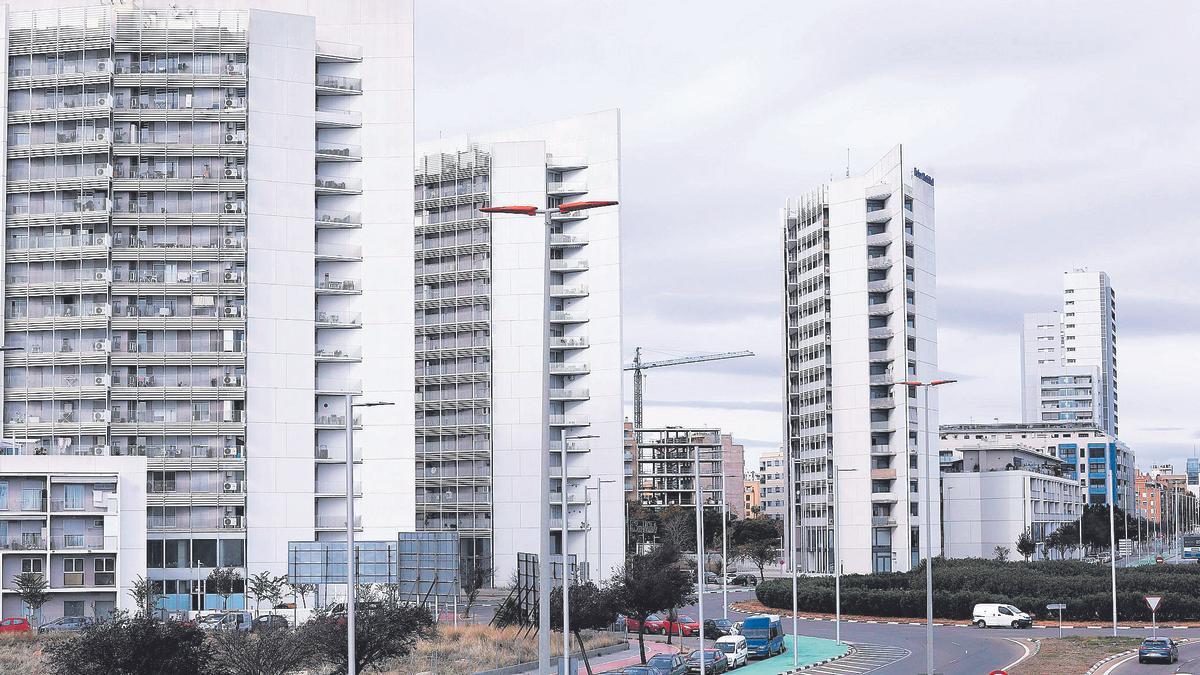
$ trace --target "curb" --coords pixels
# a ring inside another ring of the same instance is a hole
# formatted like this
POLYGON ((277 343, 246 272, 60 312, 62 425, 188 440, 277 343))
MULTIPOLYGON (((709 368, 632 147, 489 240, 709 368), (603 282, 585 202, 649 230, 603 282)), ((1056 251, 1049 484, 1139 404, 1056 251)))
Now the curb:
POLYGON ((838 656, 826 659, 822 661, 812 663, 793 670, 784 671, 779 675, 792 675, 842 659, 852 655, 857 651, 854 646, 848 644, 849 649, 846 653, 838 656))

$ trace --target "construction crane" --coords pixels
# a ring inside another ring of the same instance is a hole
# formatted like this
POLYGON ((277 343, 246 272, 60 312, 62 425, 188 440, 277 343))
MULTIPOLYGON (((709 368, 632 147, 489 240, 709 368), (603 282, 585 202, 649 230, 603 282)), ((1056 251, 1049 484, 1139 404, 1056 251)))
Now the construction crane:
POLYGON ((641 356, 642 347, 636 347, 633 362, 625 366, 623 370, 630 370, 634 372, 634 427, 640 430, 643 426, 643 419, 644 404, 643 400, 644 376, 643 370, 654 368, 754 356, 753 352, 747 350, 732 352, 725 352, 684 357, 655 361, 642 361, 641 356))

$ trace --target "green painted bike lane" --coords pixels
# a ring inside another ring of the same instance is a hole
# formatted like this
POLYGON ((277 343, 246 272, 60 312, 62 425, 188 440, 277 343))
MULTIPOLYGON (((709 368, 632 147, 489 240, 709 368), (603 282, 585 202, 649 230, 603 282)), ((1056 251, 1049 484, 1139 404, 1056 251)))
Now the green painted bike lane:
POLYGON ((788 649, 784 653, 768 659, 757 660, 751 659, 747 665, 730 672, 740 675, 777 675, 791 670, 793 666, 793 659, 795 656, 800 667, 823 661, 846 654, 849 649, 847 645, 839 645, 833 640, 800 636, 797 643, 792 635, 785 635, 784 639, 788 649))

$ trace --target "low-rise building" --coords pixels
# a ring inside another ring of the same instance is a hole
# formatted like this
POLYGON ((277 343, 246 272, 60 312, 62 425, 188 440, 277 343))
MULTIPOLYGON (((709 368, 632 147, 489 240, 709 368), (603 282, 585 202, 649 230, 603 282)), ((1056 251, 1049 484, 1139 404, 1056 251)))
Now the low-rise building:
POLYGON ((780 450, 761 453, 759 465, 760 493, 762 511, 767 517, 777 520, 783 520, 787 512, 787 470, 784 451, 780 450))
POLYGON ((1062 524, 1078 520, 1082 511, 1081 485, 1071 475, 1071 465, 1037 448, 1020 443, 975 443, 973 439, 962 439, 962 443, 948 447, 943 440, 942 452, 949 452, 949 461, 942 463, 943 535, 945 556, 955 558, 994 557, 997 546, 1009 548, 1013 557, 1017 557, 1016 542, 1022 532, 1028 531, 1038 547, 1034 559, 1047 556, 1042 542, 1062 524))
POLYGON ((746 518, 756 518, 761 516, 762 506, 760 478, 758 472, 750 472, 745 475, 743 480, 744 492, 744 510, 746 518))
POLYGON ((10 446, 0 458, 0 611, 5 618, 32 614, 17 592, 15 578, 26 571, 41 574, 48 582, 49 601, 39 609, 41 622, 67 616, 106 617, 116 609, 133 609, 130 591, 136 577, 146 575, 146 457, 43 454, 24 454, 10 446))

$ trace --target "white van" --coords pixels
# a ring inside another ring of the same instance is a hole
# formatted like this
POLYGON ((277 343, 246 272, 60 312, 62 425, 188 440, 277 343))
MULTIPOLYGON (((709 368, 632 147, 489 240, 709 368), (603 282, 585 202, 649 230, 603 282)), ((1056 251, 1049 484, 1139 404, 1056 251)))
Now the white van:
POLYGON ((1032 618, 1014 606, 1005 604, 976 604, 973 609, 973 624, 979 628, 994 627, 1028 628, 1032 625, 1032 618))
POLYGON ((746 640, 742 635, 729 635, 721 637, 716 640, 716 648, 723 652, 728 660, 730 669, 735 668, 745 665, 748 661, 749 652, 746 640))

